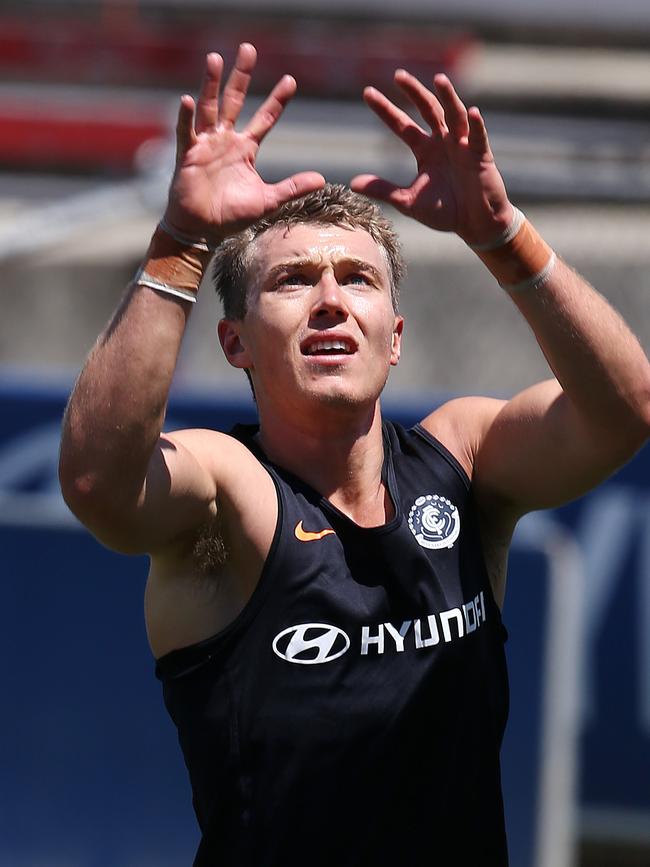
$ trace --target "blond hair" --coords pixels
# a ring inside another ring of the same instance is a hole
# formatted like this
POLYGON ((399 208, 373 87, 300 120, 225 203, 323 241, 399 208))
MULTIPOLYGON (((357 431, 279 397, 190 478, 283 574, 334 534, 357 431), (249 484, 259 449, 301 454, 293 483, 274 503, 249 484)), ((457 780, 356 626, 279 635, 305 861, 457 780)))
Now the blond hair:
POLYGON ((340 184, 326 184, 323 188, 284 204, 278 209, 235 235, 228 238, 217 248, 214 260, 214 281, 216 290, 222 302, 225 318, 233 320, 242 320, 247 312, 248 273, 252 252, 252 245, 256 238, 277 224, 289 226, 306 223, 332 224, 366 231, 383 251, 386 257, 390 279, 391 298, 394 310, 398 311, 400 285, 405 275, 406 269, 399 240, 391 222, 374 202, 340 184))

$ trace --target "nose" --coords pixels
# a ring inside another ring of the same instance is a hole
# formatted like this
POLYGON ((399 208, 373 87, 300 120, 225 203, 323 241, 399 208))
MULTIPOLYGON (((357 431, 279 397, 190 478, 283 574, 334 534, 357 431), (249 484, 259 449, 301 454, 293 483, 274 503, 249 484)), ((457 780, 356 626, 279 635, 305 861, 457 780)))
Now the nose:
POLYGON ((314 317, 322 318, 326 316, 333 316, 340 319, 344 319, 348 316, 348 311, 346 303, 345 294, 335 277, 333 273, 329 272, 322 275, 321 279, 314 287, 314 299, 312 307, 311 314, 314 317))

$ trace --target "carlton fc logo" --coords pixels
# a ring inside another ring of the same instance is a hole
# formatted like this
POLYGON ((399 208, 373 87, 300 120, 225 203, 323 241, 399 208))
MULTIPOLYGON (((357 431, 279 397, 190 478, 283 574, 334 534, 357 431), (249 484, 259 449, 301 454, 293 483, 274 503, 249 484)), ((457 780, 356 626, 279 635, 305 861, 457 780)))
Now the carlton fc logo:
POLYGON ((428 494, 417 498, 409 513, 408 524, 411 531, 421 546, 430 549, 436 549, 451 548, 459 535, 460 529, 460 519, 458 509, 449 499, 436 494, 428 494))
POLYGON ((341 629, 333 625, 321 623, 307 623, 290 627, 279 633, 273 641, 273 651, 281 658, 292 663, 307 665, 321 664, 335 660, 344 654, 350 646, 350 640, 347 634, 341 629))

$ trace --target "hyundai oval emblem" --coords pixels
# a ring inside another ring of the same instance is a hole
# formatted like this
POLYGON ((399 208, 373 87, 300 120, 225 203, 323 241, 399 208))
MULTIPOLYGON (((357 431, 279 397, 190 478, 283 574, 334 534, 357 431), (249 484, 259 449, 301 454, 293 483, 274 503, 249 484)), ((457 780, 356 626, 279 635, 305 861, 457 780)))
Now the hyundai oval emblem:
POLYGON ((289 662, 306 665, 320 664, 333 661, 344 654, 350 646, 350 639, 343 630, 333 625, 321 623, 308 623, 289 627, 278 634, 273 641, 273 649, 277 656, 289 662))

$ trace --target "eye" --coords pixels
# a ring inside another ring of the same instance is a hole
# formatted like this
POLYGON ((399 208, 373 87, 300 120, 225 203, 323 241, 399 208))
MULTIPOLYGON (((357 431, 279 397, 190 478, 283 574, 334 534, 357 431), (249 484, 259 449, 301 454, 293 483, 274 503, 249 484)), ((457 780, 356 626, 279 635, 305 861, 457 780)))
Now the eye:
POLYGON ((304 274, 297 272, 298 273, 293 273, 282 276, 277 280, 276 286, 280 288, 287 286, 303 286, 310 285, 310 281, 304 274))
POLYGON ((353 272, 345 277, 342 282, 345 284, 357 284, 361 285, 365 284, 369 284, 372 282, 369 276, 362 273, 357 272, 353 272))

